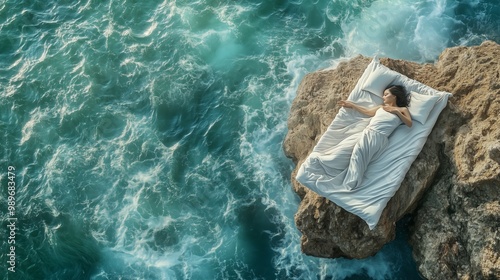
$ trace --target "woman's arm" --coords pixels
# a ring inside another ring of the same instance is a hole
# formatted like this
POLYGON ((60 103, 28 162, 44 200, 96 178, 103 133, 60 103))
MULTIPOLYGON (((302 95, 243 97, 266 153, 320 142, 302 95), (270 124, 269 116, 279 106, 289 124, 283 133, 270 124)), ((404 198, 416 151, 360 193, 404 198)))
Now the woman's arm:
POLYGON ((383 106, 383 109, 387 111, 388 112, 395 114, 401 119, 403 123, 409 127, 412 127, 412 121, 411 116, 408 109, 405 107, 384 106, 383 106))
POLYGON ((369 108, 359 105, 356 104, 350 101, 344 100, 342 100, 337 103, 338 104, 343 107, 347 108, 351 108, 356 110, 361 113, 366 115, 372 117, 374 116, 376 112, 381 106, 377 106, 369 108))

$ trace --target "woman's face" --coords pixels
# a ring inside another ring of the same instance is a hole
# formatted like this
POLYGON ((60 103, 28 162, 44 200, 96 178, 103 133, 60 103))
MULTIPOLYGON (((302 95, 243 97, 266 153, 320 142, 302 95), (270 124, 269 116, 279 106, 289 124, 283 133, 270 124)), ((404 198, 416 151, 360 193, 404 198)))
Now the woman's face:
POLYGON ((390 91, 389 90, 385 90, 383 94, 383 99, 385 104, 397 103, 396 102, 396 96, 392 95, 390 91))

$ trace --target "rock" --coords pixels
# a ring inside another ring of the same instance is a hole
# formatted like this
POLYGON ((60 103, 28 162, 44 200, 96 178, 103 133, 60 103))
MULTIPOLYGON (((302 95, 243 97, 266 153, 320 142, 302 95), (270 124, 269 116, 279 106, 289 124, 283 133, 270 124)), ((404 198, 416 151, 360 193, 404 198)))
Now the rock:
POLYGON ((447 49, 441 55, 436 67, 440 69, 448 69, 456 74, 443 80, 443 87, 454 94, 448 108, 444 110, 435 129, 443 131, 440 161, 442 165, 430 190, 426 193, 416 214, 411 232, 411 242, 420 270, 425 277, 435 279, 500 279, 500 273, 500 141, 500 125, 497 120, 500 112, 500 46, 492 42, 485 42, 481 46, 468 48, 460 47, 447 49))
MULTIPOLYGON (((425 191, 430 185, 439 167, 438 150, 438 141, 429 141, 409 171, 400 189, 391 200, 384 211, 377 227, 372 232, 360 218, 347 212, 329 201, 302 186, 293 178, 292 183, 295 190, 303 199, 295 218, 297 226, 302 233, 302 249, 304 253, 316 256, 333 258, 337 257, 356 258, 364 258, 375 254, 388 242, 395 238, 395 222, 414 209, 425 191)), ((339 108, 336 104, 338 100, 345 99, 352 90, 368 64, 373 59, 360 56, 339 64, 335 69, 316 72, 306 76, 299 87, 297 96, 293 102, 289 119, 289 131, 284 142, 285 153, 300 165, 307 156, 333 119, 339 108)), ((382 63, 397 71, 417 80, 424 74, 435 75, 436 70, 430 65, 421 65, 411 62, 382 59, 382 63)), ((439 136, 432 135, 429 137, 438 138, 439 136)), ((291 177, 297 173, 295 169, 291 177)))
MULTIPOLYGON (((361 219, 299 184, 295 179, 296 169, 292 175, 292 185, 302 200, 295 218, 297 227, 303 233, 301 242, 303 252, 309 255, 331 258, 341 257, 352 258, 363 258, 373 255, 395 237, 395 222, 411 212, 414 220, 410 230, 410 240, 418 267, 422 275, 430 279, 489 279, 500 278, 500 144, 500 126, 498 122, 500 111, 500 45, 487 40, 481 46, 446 48, 435 64, 420 64, 401 60, 381 59, 381 63, 409 77, 437 89, 454 93, 441 114, 422 151, 413 164, 400 188, 389 202, 376 228, 371 232, 361 219)), ((301 83, 291 108, 288 125, 289 130, 284 142, 284 152, 300 166, 333 119, 338 110, 336 102, 347 97, 372 58, 359 56, 350 60, 342 62, 334 69, 323 70, 308 74, 301 83)))

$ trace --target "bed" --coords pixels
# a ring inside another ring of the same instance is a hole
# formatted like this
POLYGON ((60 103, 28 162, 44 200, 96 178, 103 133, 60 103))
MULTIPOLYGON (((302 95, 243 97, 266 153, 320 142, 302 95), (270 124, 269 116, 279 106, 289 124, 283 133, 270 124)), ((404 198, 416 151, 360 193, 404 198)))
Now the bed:
POLYGON ((368 163, 360 186, 352 190, 342 185, 341 174, 345 173, 354 146, 360 137, 362 132, 369 122, 370 118, 352 109, 341 108, 332 122, 309 155, 299 168, 296 179, 303 185, 348 211, 362 218, 371 230, 375 228, 385 207, 390 199, 397 191, 411 165, 421 151, 441 112, 445 107, 450 93, 436 90, 386 67, 375 57, 367 67, 347 99, 367 107, 383 104, 382 98, 383 90, 389 85, 403 85, 411 97, 409 108, 413 123, 411 128, 401 124, 390 136, 388 147, 368 163))

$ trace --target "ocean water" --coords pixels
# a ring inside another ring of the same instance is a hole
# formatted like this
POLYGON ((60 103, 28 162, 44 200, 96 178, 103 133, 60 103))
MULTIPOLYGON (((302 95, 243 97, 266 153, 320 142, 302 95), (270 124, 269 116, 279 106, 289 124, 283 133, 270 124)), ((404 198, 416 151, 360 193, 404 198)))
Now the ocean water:
POLYGON ((282 142, 287 131, 287 116, 298 86, 305 74, 322 68, 333 67, 341 60, 358 54, 384 56, 421 62, 433 62, 446 47, 478 44, 487 39, 500 42, 500 3, 492 0, 275 0, 189 0, 103 0, 0 0, 0 142, 2 243, 0 269, 2 279, 420 279, 407 242, 407 219, 399 223, 397 239, 375 256, 363 260, 323 259, 306 256, 300 252, 300 235, 292 219, 300 201, 291 189, 290 174, 295 165, 283 155, 282 142))

